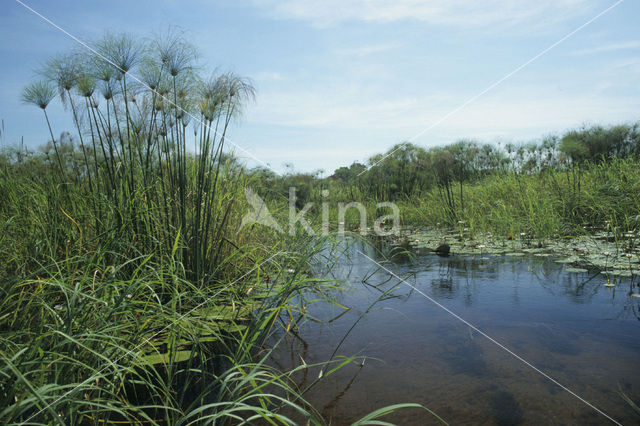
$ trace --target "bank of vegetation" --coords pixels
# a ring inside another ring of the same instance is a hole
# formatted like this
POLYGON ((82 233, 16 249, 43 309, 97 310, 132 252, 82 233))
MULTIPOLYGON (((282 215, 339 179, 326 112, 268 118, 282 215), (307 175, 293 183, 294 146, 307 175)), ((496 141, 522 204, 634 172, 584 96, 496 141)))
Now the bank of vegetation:
POLYGON ((544 238, 581 235, 597 229, 609 228, 620 235, 635 232, 640 224, 640 124, 634 123, 606 127, 594 125, 571 130, 559 135, 552 135, 530 143, 501 145, 464 140, 445 146, 427 149, 410 143, 398 144, 384 153, 371 157, 366 164, 358 163, 339 168, 329 178, 320 178, 320 173, 304 174, 290 173, 283 177, 277 177, 264 170, 262 182, 272 180, 263 190, 265 194, 277 193, 281 199, 290 186, 296 186, 299 206, 312 201, 311 216, 320 217, 322 202, 328 203, 332 225, 344 220, 351 229, 359 228, 360 213, 354 208, 347 209, 343 219, 339 214, 338 203, 361 202, 366 206, 368 226, 381 214, 389 214, 388 210, 376 208, 376 204, 386 201, 394 202, 400 207, 402 222, 404 226, 457 228, 462 224, 472 232, 490 232, 506 237, 523 233, 538 238, 544 238), (322 190, 330 192, 328 197, 322 195, 322 190))
MULTIPOLYGON (((42 149, 6 148, 0 156, 0 415, 2 424, 227 424, 252 423, 293 424, 292 415, 299 421, 323 424, 322 416, 304 400, 306 389, 299 389, 288 372, 272 369, 266 361, 270 351, 263 344, 279 330, 292 330, 294 319, 303 317, 307 294, 314 292, 313 300, 335 284, 309 277, 310 263, 328 242, 302 234, 291 236, 239 227, 246 209, 245 188, 258 185, 259 174, 249 172, 224 152, 229 126, 255 94, 250 81, 231 73, 204 75, 196 65, 196 50, 177 33, 171 32, 145 44, 124 35, 109 35, 95 44, 98 54, 73 52, 52 58, 40 72, 41 79, 24 88, 23 100, 41 111, 51 139, 42 149), (52 102, 63 103, 76 128, 59 130, 47 113, 52 102)), ((299 369, 324 368, 324 376, 350 360, 339 357, 322 366, 303 365, 299 369)), ((389 412, 385 410, 368 416, 370 420, 389 412)))

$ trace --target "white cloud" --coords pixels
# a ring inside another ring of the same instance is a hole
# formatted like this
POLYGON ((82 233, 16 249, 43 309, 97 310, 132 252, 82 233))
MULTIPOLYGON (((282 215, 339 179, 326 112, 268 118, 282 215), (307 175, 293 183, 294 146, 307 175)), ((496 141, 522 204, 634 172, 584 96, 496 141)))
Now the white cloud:
MULTIPOLYGON (((255 155, 276 166, 289 161, 304 170, 322 168, 330 170, 355 160, 364 161, 371 155, 385 151, 395 144, 412 138, 461 105, 467 98, 461 90, 424 94, 389 95, 383 98, 373 92, 336 86, 331 88, 325 87, 284 88, 280 91, 263 91, 257 103, 248 109, 245 117, 247 125, 256 129, 269 128, 269 134, 260 133, 260 137, 278 143, 260 143, 255 146, 255 155)), ((411 142, 426 147, 450 143, 462 138, 470 138, 486 142, 529 141, 551 133, 560 134, 568 129, 587 124, 614 124, 637 120, 637 112, 640 108, 640 99, 636 90, 620 96, 617 84, 612 85, 605 78, 586 88, 580 84, 575 87, 531 84, 503 87, 482 97, 449 117, 411 142)))
POLYGON ((358 57, 362 57, 382 52, 399 48, 401 45, 397 43, 388 43, 384 44, 372 45, 359 46, 361 47, 345 48, 336 50, 335 53, 342 56, 358 57))
POLYGON ((253 75, 253 79, 259 81, 280 81, 284 79, 284 78, 281 73, 275 72, 263 71, 257 73, 253 75))
POLYGON ((615 61, 611 63, 610 70, 613 71, 619 70, 626 69, 627 72, 637 74, 636 79, 630 81, 632 85, 633 83, 636 87, 635 81, 637 81, 637 77, 640 77, 640 56, 636 56, 634 57, 629 57, 625 59, 615 61))
MULTIPOLYGON (((599 90, 582 93, 565 93, 533 86, 513 88, 488 95, 452 115, 416 140, 417 143, 433 140, 434 135, 453 138, 466 137, 486 137, 490 140, 492 136, 530 137, 539 136, 553 129, 563 130, 587 122, 613 123, 633 119, 640 108, 640 99, 631 94, 627 97, 613 96, 599 90)), ((263 93, 259 103, 248 111, 246 117, 249 122, 292 128, 301 128, 349 133, 358 132, 388 135, 388 147, 401 140, 410 138, 436 122, 463 103, 465 98, 456 94, 439 94, 427 97, 397 98, 382 100, 368 97, 354 98, 324 91, 311 92, 306 90, 302 92, 276 93, 263 93)))
POLYGON ((599 53, 616 51, 623 50, 636 49, 640 48, 640 41, 628 41, 626 42, 617 43, 611 44, 603 45, 592 48, 577 50, 570 52, 574 55, 585 55, 599 53))
POLYGON ((294 151, 290 147, 262 149, 256 149, 254 153, 260 158, 266 161, 277 160, 281 162, 292 161, 303 159, 308 160, 316 160, 321 157, 324 160, 338 160, 347 163, 359 158, 362 154, 362 149, 343 147, 337 148, 327 148, 305 149, 296 148, 294 151))
POLYGON ((373 126, 378 127, 397 127, 397 123, 402 118, 397 115, 411 109, 418 101, 414 99, 373 100, 369 98, 365 99, 340 90, 316 89, 315 91, 309 90, 285 92, 263 92, 258 103, 247 111, 246 117, 252 122, 291 127, 306 127, 321 128, 329 126, 347 129, 353 129, 373 126))
POLYGON ((507 0, 486 0, 482 2, 473 2, 465 0, 349 0, 250 0, 255 4, 268 10, 277 18, 299 19, 310 22, 318 26, 326 26, 346 21, 364 21, 387 22, 402 20, 416 20, 436 24, 467 26, 519 25, 526 22, 541 24, 541 20, 554 22, 573 14, 580 14, 590 11, 593 4, 585 0, 538 0, 534 2, 507 0))

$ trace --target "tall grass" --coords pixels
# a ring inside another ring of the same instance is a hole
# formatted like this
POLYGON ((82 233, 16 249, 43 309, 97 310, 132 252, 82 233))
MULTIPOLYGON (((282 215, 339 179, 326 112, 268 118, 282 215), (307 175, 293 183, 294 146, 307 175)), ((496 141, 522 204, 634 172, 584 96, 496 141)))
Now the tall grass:
MULTIPOLYGON (((188 278, 203 285, 216 279, 225 248, 225 235, 236 193, 227 189, 232 165, 225 161, 223 152, 230 123, 241 110, 243 103, 254 97, 254 89, 247 80, 230 73, 203 78, 196 72, 195 49, 174 32, 168 34, 144 45, 125 35, 109 35, 95 44, 99 56, 88 57, 74 52, 51 59, 41 71, 44 81, 34 83, 25 89, 23 100, 37 105, 45 112, 53 96, 52 85, 56 85, 61 100, 69 108, 75 124, 82 154, 82 167, 70 168, 60 154, 59 143, 50 131, 56 159, 52 166, 57 172, 60 195, 56 200, 66 200, 70 192, 89 196, 90 206, 81 205, 78 214, 91 213, 92 221, 83 221, 85 237, 116 233, 137 242, 136 247, 143 251, 169 254, 178 243, 177 255, 188 278)), ((69 217, 75 218, 72 205, 67 205, 69 217)))
MULTIPOLYGON (((109 35, 95 44, 99 55, 89 56, 76 52, 52 58, 41 71, 43 79, 25 88, 22 99, 42 109, 51 139, 43 155, 21 152, 0 157, 0 283, 0 422, 28 424, 229 424, 246 423, 295 424, 282 413, 294 412, 311 424, 324 424, 322 417, 304 400, 304 390, 298 389, 288 373, 268 367, 262 343, 283 323, 280 316, 299 310, 296 303, 307 290, 323 293, 326 282, 308 277, 310 259, 326 248, 327 240, 299 234, 291 236, 239 227, 246 210, 244 188, 257 185, 259 176, 248 174, 225 149, 229 127, 255 92, 249 81, 231 73, 200 77, 194 48, 174 31, 145 44, 123 35, 109 35), (76 127, 78 147, 69 134, 57 139, 46 109, 57 95, 68 110, 76 127)), ((365 423, 390 411, 384 410, 363 419, 365 423)))
POLYGON ((295 296, 308 287, 321 288, 323 283, 303 277, 309 260, 325 243, 317 239, 290 238, 238 229, 244 210, 244 188, 254 180, 224 151, 230 124, 255 92, 249 81, 230 73, 203 78, 196 72, 195 50, 178 35, 169 33, 145 45, 123 35, 111 35, 96 43, 100 56, 86 57, 75 52, 52 59, 41 72, 44 79, 25 88, 23 99, 43 110, 51 138, 52 153, 0 164, 0 257, 5 260, 0 267, 0 423, 59 424, 151 423, 162 424, 236 423, 261 419, 271 423, 293 423, 280 413, 283 407, 292 408, 316 425, 323 422, 285 374, 268 367, 259 351, 283 311, 294 309, 295 296), (46 111, 57 92, 76 124, 78 151, 54 136, 55 123, 51 123, 46 111))
POLYGON ((322 421, 293 389, 287 375, 254 361, 256 351, 274 325, 281 311, 306 284, 299 278, 287 273, 283 265, 303 268, 309 251, 294 254, 283 252, 263 258, 243 275, 226 285, 201 287, 180 277, 181 264, 175 259, 162 259, 153 254, 128 259, 112 252, 70 256, 43 264, 30 280, 7 280, 2 288, 0 353, 3 361, 0 371, 0 418, 5 422, 88 424, 111 422, 132 422, 169 423, 214 421, 221 422, 254 416, 279 419, 278 409, 295 397, 294 407, 316 423, 322 421), (105 265, 106 255, 120 258, 119 263, 105 265), (269 285, 265 281, 265 274, 270 274, 269 285))
MULTIPOLYGON (((295 305, 309 291, 334 290, 334 284, 307 277, 310 258, 327 249, 325 240, 301 236, 289 237, 237 233, 238 218, 244 206, 238 204, 231 213, 226 238, 234 238, 235 249, 222 257, 223 278, 203 284, 188 278, 180 250, 189 250, 178 234, 170 253, 153 250, 114 229, 96 236, 92 231, 91 206, 101 198, 65 189, 34 160, 26 166, 7 164, 0 170, 0 195, 5 202, 0 209, 3 230, 0 253, 7 260, 1 268, 0 309, 0 418, 3 423, 60 424, 146 423, 153 424, 231 424, 260 420, 280 424, 296 424, 283 413, 294 413, 312 424, 324 424, 323 418, 304 400, 304 389, 298 389, 289 372, 276 371, 265 362, 269 353, 261 353, 262 344, 281 323, 281 315, 288 319, 303 311, 295 305)), ((225 187, 225 197, 242 197, 247 178, 236 172, 225 187)), ((346 361, 339 358, 326 372, 338 367, 346 361)), ((389 413, 394 409, 373 413, 373 417, 389 413)), ((361 424, 370 424, 370 415, 361 424)))
POLYGON ((582 172, 580 190, 575 187, 564 171, 554 170, 533 174, 519 174, 512 172, 503 172, 478 180, 464 188, 465 209, 459 211, 453 219, 447 213, 444 202, 438 192, 433 190, 424 195, 400 203, 405 224, 412 225, 457 227, 457 220, 463 220, 472 231, 484 232, 489 231, 502 235, 516 235, 522 232, 541 238, 569 235, 579 235, 591 232, 592 228, 603 229, 613 220, 619 232, 631 232, 638 229, 640 217, 640 174, 637 160, 633 158, 621 159, 616 158, 606 163, 594 164, 585 167, 582 172))
MULTIPOLYGON (((573 168, 544 168, 539 171, 526 173, 513 169, 496 170, 462 185, 454 181, 456 191, 446 191, 436 183, 405 195, 399 194, 392 200, 400 207, 402 225, 416 227, 459 228, 461 223, 472 232, 491 232, 504 237, 524 233, 530 238, 545 238, 582 235, 597 230, 609 229, 615 238, 638 231, 640 227, 640 159, 630 156, 625 158, 613 157, 604 161, 581 164, 579 177, 573 168)), ((338 205, 360 202, 366 212, 367 226, 372 227, 376 219, 391 212, 376 208, 376 204, 389 200, 373 195, 357 180, 345 182, 334 178, 315 179, 308 175, 291 175, 275 180, 261 190, 275 206, 282 204, 283 194, 288 186, 303 187, 303 203, 313 202, 306 219, 321 226, 324 205, 328 214, 330 229, 337 229, 342 221, 346 229, 359 230, 361 214, 356 208, 349 208, 342 217, 338 205)), ((376 186, 375 178, 363 174, 370 184, 376 186)))

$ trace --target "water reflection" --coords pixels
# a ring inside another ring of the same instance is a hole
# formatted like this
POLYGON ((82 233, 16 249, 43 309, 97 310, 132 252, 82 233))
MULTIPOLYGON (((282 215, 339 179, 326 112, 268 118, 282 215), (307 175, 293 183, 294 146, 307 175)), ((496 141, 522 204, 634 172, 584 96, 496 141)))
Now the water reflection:
MULTIPOLYGON (((348 309, 330 305, 309 306, 310 313, 325 324, 308 322, 300 327, 299 336, 285 336, 273 357, 277 367, 286 368, 328 360, 342 341, 336 355, 362 354, 371 357, 363 367, 357 364, 346 367, 309 391, 307 398, 336 424, 346 424, 381 406, 401 402, 420 402, 453 424, 544 424, 563 423, 600 424, 606 419, 411 289, 362 256, 357 255, 358 249, 382 263, 391 248, 383 239, 372 246, 351 248, 344 253, 333 272, 335 279, 344 279, 349 291, 335 294, 336 302, 348 309)), ((461 316, 623 423, 639 423, 640 418, 623 398, 621 392, 633 400, 640 401, 640 372, 637 367, 640 356, 640 298, 629 296, 629 292, 638 291, 632 280, 618 280, 613 288, 605 287, 606 277, 593 271, 582 273, 568 273, 565 266, 545 257, 468 256, 443 258, 434 255, 403 252, 398 263, 384 265, 396 274, 461 316)), ((396 414, 391 420, 401 424, 421 424, 434 420, 418 410, 396 414)), ((302 389, 317 377, 317 371, 296 375, 302 389)))

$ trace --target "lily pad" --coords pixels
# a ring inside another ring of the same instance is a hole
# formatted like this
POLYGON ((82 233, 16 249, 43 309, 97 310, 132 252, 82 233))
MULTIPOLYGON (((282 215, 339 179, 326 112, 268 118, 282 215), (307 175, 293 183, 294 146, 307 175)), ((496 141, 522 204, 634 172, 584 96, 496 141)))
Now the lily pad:
POLYGON ((576 256, 570 256, 570 257, 562 259, 559 259, 554 262, 558 263, 566 264, 578 262, 580 259, 576 256))
POLYGON ((633 275, 631 271, 627 270, 615 270, 610 272, 611 275, 619 277, 630 277, 633 275))
POLYGON ((527 248, 529 249, 525 249, 522 251, 528 254, 534 254, 541 253, 546 249, 542 248, 527 248))
POLYGON ((581 268, 568 268, 567 267, 566 272, 573 273, 587 273, 588 271, 587 269, 581 268))

